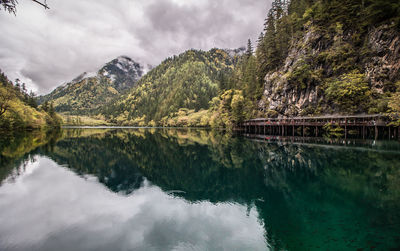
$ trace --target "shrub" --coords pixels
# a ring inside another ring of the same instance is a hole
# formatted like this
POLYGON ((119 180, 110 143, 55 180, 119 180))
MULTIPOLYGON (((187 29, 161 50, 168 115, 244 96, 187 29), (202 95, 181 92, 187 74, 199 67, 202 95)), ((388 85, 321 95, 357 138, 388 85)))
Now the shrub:
POLYGON ((368 83, 366 82, 364 74, 361 74, 356 70, 349 73, 341 75, 340 77, 328 83, 328 85, 325 91, 327 97, 341 112, 350 113, 354 113, 367 110, 370 104, 370 100, 371 92, 368 83))

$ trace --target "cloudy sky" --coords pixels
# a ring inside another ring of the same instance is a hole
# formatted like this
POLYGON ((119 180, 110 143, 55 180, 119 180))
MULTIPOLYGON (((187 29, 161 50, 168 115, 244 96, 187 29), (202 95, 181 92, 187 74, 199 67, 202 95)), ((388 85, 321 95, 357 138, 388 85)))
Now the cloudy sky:
POLYGON ((121 55, 126 55, 141 63, 155 65, 159 64, 163 59, 191 48, 207 50, 214 47, 223 48, 237 48, 246 44, 248 38, 256 39, 262 30, 262 25, 270 4, 271 0, 112 0, 46 0, 51 10, 46 10, 28 0, 20 0, 16 16, 0 10, 0 69, 8 75, 11 80, 19 78, 38 94, 46 94, 59 85, 72 79, 84 71, 94 71, 107 62, 121 55))

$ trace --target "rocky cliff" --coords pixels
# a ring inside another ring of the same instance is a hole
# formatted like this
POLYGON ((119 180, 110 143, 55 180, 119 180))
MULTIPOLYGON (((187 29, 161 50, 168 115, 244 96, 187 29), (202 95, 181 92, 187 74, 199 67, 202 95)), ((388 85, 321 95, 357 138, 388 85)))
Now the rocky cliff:
MULTIPOLYGON (((327 97, 326 89, 331 81, 342 81, 345 74, 356 72, 367 83, 369 95, 373 98, 380 98, 387 92, 394 91, 396 82, 400 80, 400 33, 394 25, 385 24, 371 29, 364 34, 359 34, 353 30, 342 31, 340 26, 333 34, 309 22, 305 27, 301 38, 292 42, 287 56, 282 65, 275 71, 271 71, 265 76, 264 91, 261 99, 258 104, 260 110, 270 115, 277 116, 287 116, 310 115, 325 113, 363 113, 368 111, 365 107, 351 111, 344 111, 327 97)), ((374 112, 383 112, 375 109, 374 112)))

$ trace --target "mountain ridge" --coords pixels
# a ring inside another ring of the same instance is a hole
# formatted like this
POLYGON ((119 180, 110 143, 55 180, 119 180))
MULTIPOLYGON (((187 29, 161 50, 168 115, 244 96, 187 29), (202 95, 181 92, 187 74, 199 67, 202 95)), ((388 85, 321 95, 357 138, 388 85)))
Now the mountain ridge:
POLYGON ((118 99, 112 104, 103 108, 100 113, 105 116, 107 120, 117 124, 134 125, 158 121, 181 109, 193 109, 197 111, 201 109, 208 109, 211 99, 216 97, 227 81, 227 77, 233 71, 235 66, 242 56, 245 50, 243 47, 238 49, 220 49, 216 48, 206 51, 192 49, 180 54, 166 59, 161 64, 154 68, 139 81, 137 88, 132 89, 125 95, 118 99))
POLYGON ((84 72, 76 77, 72 80, 61 85, 48 94, 39 97, 39 103, 49 102, 53 102, 55 111, 73 114, 89 114, 95 109, 102 105, 104 105, 118 95, 120 95, 130 88, 134 87, 137 82, 144 74, 147 69, 139 63, 126 56, 120 56, 103 65, 95 72, 84 72))

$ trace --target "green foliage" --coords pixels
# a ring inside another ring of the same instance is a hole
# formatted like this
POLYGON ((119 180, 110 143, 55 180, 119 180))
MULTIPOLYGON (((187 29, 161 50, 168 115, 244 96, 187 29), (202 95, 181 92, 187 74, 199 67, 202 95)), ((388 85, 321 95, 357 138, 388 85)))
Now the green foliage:
POLYGON ((372 21, 376 23, 384 22, 388 20, 391 20, 395 22, 398 28, 400 28, 400 2, 396 0, 369 0, 371 1, 366 1, 370 3, 366 10, 368 17, 372 21))
POLYGON ((252 43, 250 39, 248 39, 246 54, 247 57, 249 57, 253 55, 253 48, 252 43))
POLYGON ((396 126, 400 126, 400 81, 396 83, 397 89, 397 91, 391 95, 391 96, 389 99, 388 106, 389 110, 389 114, 393 121, 393 123, 392 124, 396 126))
POLYGON ((290 72, 287 78, 290 83, 295 86, 300 88, 301 89, 305 89, 307 88, 307 84, 316 81, 320 81, 321 75, 320 77, 321 73, 318 71, 314 70, 313 71, 310 65, 303 61, 301 61, 294 67, 294 71, 290 72))
POLYGON ((0 97, 0 107, 4 107, 4 102, 7 108, 0 116, 0 130, 6 130, 10 131, 14 130, 31 129, 38 129, 46 127, 59 127, 61 123, 60 117, 56 113, 49 114, 45 111, 38 110, 34 103, 35 101, 29 99, 30 95, 32 98, 34 94, 28 95, 26 91, 25 84, 20 84, 19 80, 16 81, 16 87, 11 83, 4 74, 0 72, 0 97), (9 97, 6 99, 3 97, 9 97))
POLYGON ((201 110, 197 112, 195 110, 191 110, 184 108, 163 118, 160 123, 162 126, 185 127, 201 127, 224 128, 230 129, 237 124, 249 118, 249 115, 252 108, 251 104, 246 101, 241 90, 228 90, 218 96, 213 98, 210 104, 210 110, 201 110))
POLYGON ((210 123, 211 127, 224 127, 231 128, 238 123, 250 118, 251 112, 253 108, 252 103, 244 98, 243 91, 239 90, 227 90, 222 94, 218 97, 213 98, 210 109, 212 113, 210 123))
POLYGON ((50 111, 49 110, 49 103, 50 102, 46 101, 41 105, 41 109, 46 112, 50 111))
POLYGON ((229 75, 234 66, 234 58, 230 57, 224 50, 217 49, 213 49, 207 52, 192 50, 186 52, 180 55, 169 58, 151 71, 139 81, 137 88, 132 89, 129 93, 116 101, 115 104, 105 107, 102 112, 108 120, 117 122, 124 121, 131 124, 137 118, 141 118, 145 115, 145 124, 152 120, 158 122, 165 117, 177 112, 182 108, 198 111, 202 109, 208 109, 210 100, 214 97, 218 95, 219 91, 229 86, 229 75))
POLYGON ((352 71, 351 73, 345 74, 334 80, 328 83, 327 87, 325 91, 328 99, 332 102, 339 108, 341 112, 354 113, 364 111, 368 109, 370 102, 371 92, 368 84, 365 79, 365 76, 357 71, 352 71))
POLYGON ((324 133, 325 131, 325 136, 329 138, 339 138, 343 137, 344 133, 344 129, 338 125, 336 124, 328 123, 323 126, 324 133))
MULTIPOLYGON (((355 71, 364 72, 365 63, 369 61, 372 55, 369 40, 368 33, 372 28, 382 24, 399 25, 400 9, 399 1, 393 0, 334 0, 330 1, 320 0, 296 0, 288 1, 274 0, 266 19, 264 31, 259 38, 256 51, 257 66, 256 77, 262 84, 264 77, 279 70, 284 69, 281 75, 286 75, 290 85, 286 88, 296 87, 297 91, 321 85, 322 92, 325 87, 321 84, 325 82, 332 82, 331 79, 339 79, 344 75, 355 71), (296 54, 289 55, 290 46, 296 54), (290 65, 290 60, 297 63, 290 65)), ((314 109, 315 111, 330 112, 326 109, 331 109, 340 112, 341 111, 332 100, 336 100, 346 106, 345 100, 339 100, 341 95, 348 96, 352 95, 335 94, 332 88, 327 91, 331 93, 329 105, 324 103, 314 109)), ((354 107, 346 107, 344 112, 365 112, 369 109, 368 105, 369 99, 365 96, 365 102, 355 101, 362 105, 359 110, 354 107)), ((385 105, 384 97, 375 94, 374 98, 383 99, 375 102, 380 106, 376 109, 381 111, 385 105)), ((360 88, 363 90, 354 90, 362 95, 367 89, 360 88)), ((246 92, 244 98, 249 98, 246 92)))
POLYGON ((86 78, 77 82, 73 82, 58 88, 48 95, 40 97, 42 105, 46 102, 52 101, 54 107, 54 111, 58 112, 69 113, 75 115, 90 115, 98 113, 98 108, 110 102, 125 92, 121 89, 117 90, 117 84, 112 82, 111 80, 105 77, 99 78, 86 78))
MULTIPOLYGON (((181 109, 179 109, 179 111, 175 113, 173 113, 161 119, 160 124, 161 125, 165 127, 210 127, 210 124, 211 112, 207 110, 201 110, 196 112, 195 110, 189 110, 185 108, 181 109)), ((152 123, 151 121, 147 124, 151 127, 151 124, 157 124, 153 121, 152 123)))

